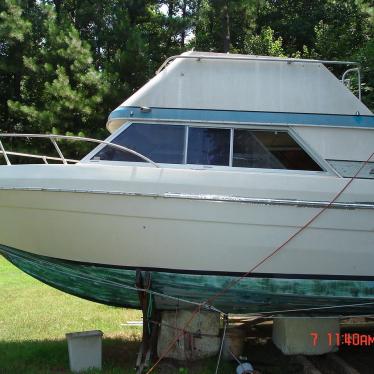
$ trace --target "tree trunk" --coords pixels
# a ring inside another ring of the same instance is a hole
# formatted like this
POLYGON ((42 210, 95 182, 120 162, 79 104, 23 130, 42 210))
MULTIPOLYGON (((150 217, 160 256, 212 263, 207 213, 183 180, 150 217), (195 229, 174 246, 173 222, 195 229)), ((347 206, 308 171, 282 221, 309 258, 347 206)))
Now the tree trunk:
POLYGON ((53 2, 55 6, 56 16, 58 24, 59 23, 61 19, 61 8, 62 0, 53 0, 53 2))
POLYGON ((224 3, 222 10, 223 21, 222 25, 223 33, 222 31, 223 37, 223 51, 224 53, 228 53, 230 48, 230 28, 229 11, 228 0, 225 0, 224 3))
POLYGON ((184 22, 186 17, 187 11, 187 0, 185 0, 183 1, 182 10, 182 15, 183 29, 181 33, 181 47, 184 48, 185 44, 186 33, 185 22, 184 22))
POLYGON ((172 17, 174 13, 174 0, 169 0, 168 3, 168 17, 172 17))
POLYGON ((168 14, 167 25, 168 29, 167 32, 167 36, 165 46, 165 55, 167 55, 169 54, 169 50, 172 43, 173 27, 172 28, 173 23, 173 19, 172 18, 174 14, 175 9, 174 8, 174 1, 176 0, 169 0, 168 3, 168 14))

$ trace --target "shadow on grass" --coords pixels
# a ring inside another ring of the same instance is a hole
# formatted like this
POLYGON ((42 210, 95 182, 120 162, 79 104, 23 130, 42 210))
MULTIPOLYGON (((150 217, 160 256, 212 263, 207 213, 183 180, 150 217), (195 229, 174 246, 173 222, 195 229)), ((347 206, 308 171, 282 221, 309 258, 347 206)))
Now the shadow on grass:
MULTIPOLYGON (((67 342, 63 340, 47 340, 43 341, 0 342, 0 374, 33 374, 70 373, 67 342)), ((138 350, 140 345, 140 341, 128 340, 121 338, 113 338, 105 337, 103 341, 103 371, 91 370, 84 373, 97 374, 101 373, 108 374, 133 374, 138 350)), ((250 362, 263 374, 294 374, 302 372, 300 365, 292 363, 289 357, 282 355, 269 340, 266 344, 246 344, 245 350, 249 357, 250 362)), ((212 358, 190 362, 180 362, 164 359, 153 373, 158 374, 214 374, 217 362, 217 356, 212 358)), ((235 373, 237 366, 236 362, 229 362, 222 360, 220 364, 219 374, 235 373)))
MULTIPOLYGON (((0 341, 0 373, 34 374, 49 373, 70 373, 69 366, 68 348, 66 340, 45 340, 43 341, 33 341, 9 342, 0 341)), ((118 338, 103 338, 103 371, 100 373, 134 373, 134 368, 138 349, 140 344, 138 341, 131 341, 118 338)), ((87 373, 94 373, 98 371, 91 370, 87 373)))
MULTIPOLYGON (((66 340, 45 340, 43 341, 36 341, 8 342, 0 341, 0 374, 33 374, 70 373, 69 366, 68 348, 66 340)), ((135 373, 134 368, 138 351, 140 346, 140 341, 126 340, 122 338, 103 338, 103 371, 89 370, 84 373, 124 374, 135 373)), ((163 360, 160 364, 155 373, 160 374, 209 374, 214 373, 217 361, 216 357, 211 358, 194 362, 178 362, 171 360, 163 360)), ((231 363, 221 362, 219 374, 226 373, 235 373, 235 366, 231 363)))

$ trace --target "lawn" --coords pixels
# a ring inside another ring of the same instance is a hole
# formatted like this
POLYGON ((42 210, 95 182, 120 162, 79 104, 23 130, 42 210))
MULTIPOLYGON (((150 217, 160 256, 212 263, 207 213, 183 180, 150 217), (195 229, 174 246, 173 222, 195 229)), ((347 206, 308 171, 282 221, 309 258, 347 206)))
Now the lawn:
MULTIPOLYGON (((77 298, 58 291, 36 280, 22 272, 8 262, 0 254, 0 373, 18 374, 49 373, 64 373, 69 372, 69 365, 67 345, 65 338, 67 332, 91 330, 100 330, 104 331, 103 350, 103 373, 134 373, 134 365, 141 338, 141 327, 122 325, 128 321, 141 320, 141 311, 110 307, 77 298)), ((159 373, 214 373, 216 358, 211 359, 188 368, 178 368, 165 361, 157 371, 159 373)), ((235 372, 234 367, 230 364, 222 363, 221 372, 235 372)))
POLYGON ((66 294, 52 288, 32 278, 19 270, 0 256, 0 373, 38 373, 67 372, 69 367, 67 345, 64 333, 97 329, 104 331, 104 364, 105 372, 133 372, 134 363, 141 336, 141 327, 122 326, 127 320, 141 320, 141 311, 110 307, 87 301, 66 294))

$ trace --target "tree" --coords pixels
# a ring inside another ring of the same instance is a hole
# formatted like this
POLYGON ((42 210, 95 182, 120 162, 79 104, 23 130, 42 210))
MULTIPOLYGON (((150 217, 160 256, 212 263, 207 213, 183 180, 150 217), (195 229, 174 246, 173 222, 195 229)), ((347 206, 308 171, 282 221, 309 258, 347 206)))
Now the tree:
POLYGON ((328 59, 355 59, 361 62, 363 69, 363 99, 368 106, 374 109, 374 49, 373 45, 374 25, 374 6, 371 0, 181 0, 79 0, 0 0, 0 127, 2 131, 13 131, 79 133, 101 137, 106 135, 103 125, 109 112, 152 77, 157 67, 168 57, 182 52, 193 47, 197 50, 328 59))
MULTIPOLYGON (((315 57, 324 59, 351 60, 360 62, 363 73, 363 100, 370 109, 374 110, 373 90, 374 88, 374 78, 373 74, 374 64, 374 56, 373 41, 374 29, 370 19, 370 14, 354 0, 350 0, 343 2, 328 2, 326 9, 326 14, 325 19, 320 21, 315 28, 315 43, 313 49, 315 57)), ((356 93, 358 88, 356 77, 351 78, 353 84, 352 87, 356 93)), ((335 68, 336 71, 342 74, 342 69, 335 68)))
POLYGON ((259 7, 256 25, 256 34, 260 33, 264 27, 271 27, 274 31, 275 38, 282 37, 283 47, 288 55, 293 55, 303 50, 304 46, 311 47, 315 44, 315 26, 322 20, 326 19, 326 10, 327 4, 331 0, 267 0, 259 7))
POLYGON ((249 54, 270 56, 285 57, 286 55, 282 45, 282 37, 274 38, 274 31, 269 27, 265 27, 267 28, 262 29, 260 34, 256 35, 248 35, 245 42, 245 53, 249 54))
POLYGON ((374 39, 370 38, 365 44, 355 55, 356 59, 361 63, 363 78, 362 90, 364 103, 374 112, 374 39))
POLYGON ((32 30, 32 25, 30 19, 25 14, 29 9, 26 2, 23 2, 23 8, 14 0, 5 0, 0 3, 0 128, 4 131, 11 131, 15 128, 16 123, 10 115, 7 103, 7 99, 19 100, 21 96, 21 82, 24 71, 23 58, 24 51, 29 49, 32 30))
POLYGON ((197 7, 195 34, 195 40, 193 44, 197 50, 223 52, 234 52, 242 53, 244 49, 245 39, 248 34, 252 32, 256 2, 252 0, 201 0, 197 7))
POLYGON ((342 59, 353 56, 356 52, 358 48, 362 47, 369 36, 369 32, 368 15, 359 8, 354 0, 349 0, 342 2, 328 2, 325 9, 325 17, 319 21, 314 30, 315 39, 314 48, 317 54, 326 58, 333 59, 342 59))
POLYGON ((14 116, 19 118, 26 122, 29 128, 45 132, 76 133, 77 129, 90 134, 95 133, 99 122, 103 122, 106 115, 101 109, 101 104, 104 96, 108 89, 104 74, 95 69, 92 63, 92 58, 89 46, 86 42, 82 42, 76 29, 68 20, 57 19, 55 11, 51 8, 45 6, 43 23, 44 33, 42 38, 35 41, 34 47, 39 47, 26 52, 23 58, 24 73, 22 77, 20 97, 15 100, 8 100, 8 106, 14 116))
MULTIPOLYGON (((275 38, 282 37, 282 48, 287 56, 336 60, 356 60, 362 63, 364 84, 363 101, 373 110, 374 108, 373 98, 369 93, 373 91, 374 81, 370 72, 374 68, 371 64, 373 51, 371 47, 371 42, 373 34, 374 5, 368 0, 348 0, 344 1, 326 0, 266 0, 259 9, 255 34, 259 35, 262 29, 271 25, 275 38)), ((334 67, 333 71, 339 76, 343 73, 343 67, 334 67)))

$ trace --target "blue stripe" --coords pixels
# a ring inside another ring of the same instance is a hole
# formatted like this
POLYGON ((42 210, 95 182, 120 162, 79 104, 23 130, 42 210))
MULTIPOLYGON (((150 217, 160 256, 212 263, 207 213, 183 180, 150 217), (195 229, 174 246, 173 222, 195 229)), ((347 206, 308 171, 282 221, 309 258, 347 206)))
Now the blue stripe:
POLYGON ((355 127, 374 128, 374 116, 360 115, 319 114, 290 113, 272 112, 257 112, 239 111, 217 110, 195 109, 152 108, 150 112, 142 112, 139 107, 119 107, 109 115, 109 120, 120 118, 146 119, 194 121, 216 121, 227 122, 262 123, 265 125, 292 125, 297 124, 318 126, 322 125, 326 126, 355 127))

